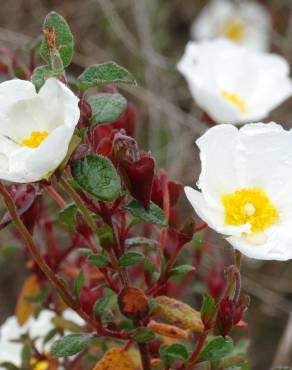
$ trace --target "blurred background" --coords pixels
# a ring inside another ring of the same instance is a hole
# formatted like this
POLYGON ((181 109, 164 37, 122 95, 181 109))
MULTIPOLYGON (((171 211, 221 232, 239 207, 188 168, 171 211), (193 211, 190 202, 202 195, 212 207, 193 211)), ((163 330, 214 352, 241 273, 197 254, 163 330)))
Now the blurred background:
MULTIPOLYGON (((121 87, 122 93, 135 104, 138 117, 137 136, 140 147, 152 151, 157 161, 157 165, 166 168, 170 178, 185 184, 194 184, 200 171, 198 152, 195 147, 195 141, 207 128, 201 121, 202 113, 193 101, 185 81, 176 69, 176 64, 180 58, 190 37, 191 24, 207 1, 198 0, 22 0, 1 1, 0 22, 0 46, 15 51, 24 62, 28 61, 27 49, 32 40, 40 36, 44 18, 49 11, 55 10, 66 18, 75 37, 76 49, 74 59, 69 72, 76 77, 87 65, 113 60, 122 65, 134 74, 139 84, 138 87, 121 87)), ((246 316, 246 320, 249 324, 247 329, 236 333, 237 338, 246 338, 250 340, 250 358, 254 370, 264 370, 280 364, 292 365, 292 263, 258 262, 245 259, 242 270, 244 291, 251 295, 251 306, 246 316)), ((17 296, 25 275, 25 261, 19 252, 11 254, 14 246, 10 234, 3 230, 0 235, 0 245, 9 247, 0 256, 0 323, 9 315, 13 313, 17 296)), ((272 17, 273 28, 272 37, 272 50, 282 55, 291 63, 292 59, 292 0, 271 0, 258 2, 264 6, 272 17)), ((292 98, 274 112, 265 121, 274 120, 287 128, 292 127, 292 98)), ((220 250, 225 265, 232 259, 230 247, 210 231, 209 243, 220 250)), ((181 209, 184 214, 192 212, 185 199, 181 199, 181 209)), ((212 262, 206 258, 199 273, 203 275, 212 262)))

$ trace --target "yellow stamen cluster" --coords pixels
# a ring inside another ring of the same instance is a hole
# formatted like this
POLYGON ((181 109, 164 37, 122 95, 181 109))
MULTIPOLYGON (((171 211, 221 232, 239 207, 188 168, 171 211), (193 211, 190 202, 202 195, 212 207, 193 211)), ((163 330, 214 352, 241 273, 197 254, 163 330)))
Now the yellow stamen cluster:
POLYGON ((222 195, 221 199, 225 209, 225 225, 238 226, 248 223, 251 225, 251 232, 256 233, 264 230, 277 222, 279 216, 278 212, 264 191, 259 188, 253 188, 247 189, 243 188, 232 193, 222 195))
POLYGON ((227 100, 234 105, 238 107, 241 113, 246 113, 247 111, 247 109, 246 104, 244 100, 240 99, 236 93, 231 93, 225 90, 224 89, 221 93, 222 96, 227 100))
POLYGON ((231 18, 224 22, 219 32, 220 35, 233 41, 234 42, 240 42, 244 39, 246 32, 246 27, 245 25, 240 19, 236 18, 231 18))
POLYGON ((46 131, 33 131, 30 136, 31 137, 22 140, 20 145, 22 146, 26 146, 31 148, 35 148, 39 146, 48 135, 48 132, 46 131))
POLYGON ((48 370, 49 368, 50 363, 46 360, 41 360, 43 361, 39 361, 34 365, 33 370, 48 370))

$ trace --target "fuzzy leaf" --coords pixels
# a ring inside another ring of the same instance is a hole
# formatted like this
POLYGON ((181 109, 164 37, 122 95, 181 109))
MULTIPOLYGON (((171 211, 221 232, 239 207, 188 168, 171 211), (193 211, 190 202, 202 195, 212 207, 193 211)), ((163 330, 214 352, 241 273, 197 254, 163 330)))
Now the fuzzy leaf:
POLYGON ((136 84, 136 80, 126 69, 113 62, 107 62, 107 63, 91 65, 79 76, 80 87, 81 91, 91 87, 101 87, 101 86, 114 83, 117 84, 123 83, 128 84, 136 84))
POLYGON ((145 210, 143 206, 138 202, 135 199, 128 204, 125 208, 132 213, 133 216, 138 218, 147 223, 151 224, 155 224, 161 226, 167 226, 167 221, 164 214, 162 209, 154 203, 150 201, 149 210, 145 210))
POLYGON ((80 292, 84 284, 85 279, 84 272, 81 268, 78 275, 74 281, 74 292, 76 297, 79 303, 79 300, 80 292))
POLYGON ((214 314, 216 310, 216 303, 212 296, 208 294, 205 294, 203 304, 201 308, 201 314, 203 322, 208 325, 209 324, 210 324, 213 318, 214 314))
POLYGON ((188 351, 187 349, 184 345, 177 343, 170 345, 162 345, 159 349, 160 356, 167 367, 171 366, 172 364, 175 360, 179 360, 185 363, 187 361, 188 357, 188 351))
POLYGON ((42 87, 47 78, 51 77, 53 74, 53 73, 48 65, 43 65, 45 66, 40 66, 35 68, 32 76, 31 79, 36 88, 37 92, 42 87))
MULTIPOLYGON (((50 12, 47 16, 44 22, 43 29, 46 31, 54 31, 56 38, 56 48, 59 53, 62 60, 64 67, 68 66, 71 62, 73 55, 73 51, 74 45, 73 36, 69 27, 65 19, 60 15, 55 12, 50 12)), ((42 57, 47 63, 51 63, 51 50, 46 39, 44 39, 41 45, 40 49, 40 53, 42 57)))
POLYGON ((203 349, 200 355, 200 360, 206 360, 213 361, 218 360, 227 355, 232 351, 233 347, 233 343, 232 339, 228 337, 224 338, 220 336, 219 336, 210 340, 203 349))
POLYGON ((107 266, 108 262, 106 255, 101 255, 91 254, 87 259, 88 263, 95 266, 99 268, 107 266))
POLYGON ((66 226, 73 227, 74 227, 76 218, 77 209, 75 204, 73 203, 72 203, 68 205, 63 209, 59 212, 58 218, 60 222, 66 226))
POLYGON ((115 93, 114 94, 108 93, 99 93, 99 94, 88 97, 88 103, 90 104, 92 112, 92 122, 96 124, 103 123, 110 123, 115 121, 121 116, 124 111, 126 107, 127 102, 125 98, 121 94, 115 93))
POLYGON ((187 265, 181 265, 174 268, 173 268, 171 272, 172 276, 177 276, 182 277, 188 273, 195 270, 195 268, 193 266, 189 265, 185 264, 187 265))
POLYGON ((52 345, 51 352, 54 356, 59 357, 65 357, 75 355, 75 354, 80 352, 86 348, 88 346, 90 339, 88 336, 80 334, 71 334, 69 335, 64 337, 58 340, 52 345))
POLYGON ((125 244, 127 248, 130 248, 139 246, 143 246, 156 249, 159 247, 159 243, 156 240, 143 237, 132 237, 134 238, 129 238, 125 240, 125 244))
POLYGON ((119 265, 123 267, 125 267, 129 266, 142 262, 145 258, 145 256, 139 252, 131 251, 132 252, 128 252, 121 256, 119 260, 119 265))
POLYGON ((71 165, 72 173, 74 178, 81 187, 89 193, 97 197, 98 199, 106 201, 112 201, 118 197, 121 190, 121 186, 120 179, 111 161, 105 157, 97 155, 89 155, 84 158, 76 161, 71 165))

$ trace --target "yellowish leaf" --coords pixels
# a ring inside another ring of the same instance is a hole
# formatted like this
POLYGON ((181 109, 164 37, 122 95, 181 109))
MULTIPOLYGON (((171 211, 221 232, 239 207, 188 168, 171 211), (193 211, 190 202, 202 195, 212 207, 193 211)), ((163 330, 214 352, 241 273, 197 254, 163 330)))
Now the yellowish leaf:
POLYGON ((23 285, 19 296, 18 299, 16 307, 16 315, 18 322, 20 326, 23 326, 29 318, 33 315, 34 311, 34 307, 32 303, 27 300, 27 297, 37 295, 40 291, 40 286, 36 275, 31 275, 31 276, 27 278, 23 285))
POLYGON ((195 332, 202 332, 204 329, 204 325, 201 319, 201 314, 188 305, 182 302, 175 299, 164 296, 160 296, 155 298, 157 305, 155 314, 160 316, 171 323, 177 325, 179 325, 186 329, 190 329, 195 332))
POLYGON ((154 332, 163 336, 174 338, 178 339, 187 340, 191 338, 192 334, 191 330, 187 329, 187 330, 182 329, 176 326, 163 323, 160 323, 153 320, 151 320, 148 325, 148 329, 149 328, 154 332))
POLYGON ((122 349, 118 348, 113 348, 109 350, 108 350, 103 357, 96 365, 93 370, 136 370, 136 368, 128 352, 122 349))

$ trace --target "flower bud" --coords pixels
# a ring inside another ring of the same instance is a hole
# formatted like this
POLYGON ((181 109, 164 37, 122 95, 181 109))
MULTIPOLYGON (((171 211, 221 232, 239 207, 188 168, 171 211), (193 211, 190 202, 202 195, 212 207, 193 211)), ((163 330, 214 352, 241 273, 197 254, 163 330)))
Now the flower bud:
POLYGON ((234 315, 235 311, 235 306, 234 302, 230 298, 226 297, 222 299, 223 300, 219 303, 219 307, 218 309, 216 325, 221 335, 225 337, 231 330, 233 326, 234 315))

